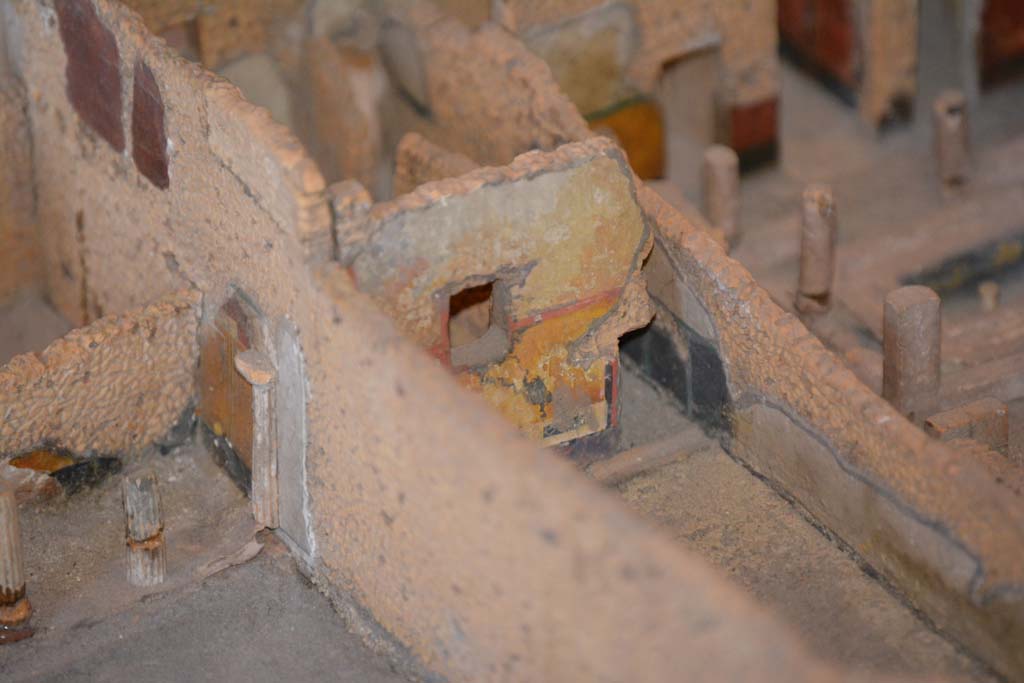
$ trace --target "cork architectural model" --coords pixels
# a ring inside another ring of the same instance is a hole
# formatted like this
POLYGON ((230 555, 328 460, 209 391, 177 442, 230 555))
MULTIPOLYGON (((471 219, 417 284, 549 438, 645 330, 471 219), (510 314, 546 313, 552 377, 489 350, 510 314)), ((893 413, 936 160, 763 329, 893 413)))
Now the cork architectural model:
MULTIPOLYGON (((277 548, 276 562, 307 580, 304 601, 328 604, 341 615, 315 635, 330 644, 352 636, 402 678, 429 681, 687 681, 1024 680, 1024 313, 1022 205, 1024 14, 1010 1, 815 0, 0 0, 0 679, 35 680, 93 666, 61 645, 80 628, 123 618, 158 629, 169 613, 155 596, 206 590, 277 548), (96 569, 69 591, 70 571, 85 552, 96 569)), ((271 644, 241 620, 226 629, 285 659, 300 628, 279 622, 271 644)), ((104 672, 128 679, 115 648, 104 672)), ((180 664, 151 655, 169 681, 180 664)))

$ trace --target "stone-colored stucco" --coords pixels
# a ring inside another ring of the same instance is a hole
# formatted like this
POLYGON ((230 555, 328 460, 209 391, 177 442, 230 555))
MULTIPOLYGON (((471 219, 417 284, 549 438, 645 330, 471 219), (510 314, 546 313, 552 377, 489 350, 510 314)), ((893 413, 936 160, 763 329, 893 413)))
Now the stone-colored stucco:
MULTIPOLYGON (((0 147, 4 159, 0 166, 0 303, 20 289, 39 286, 43 277, 41 258, 35 227, 34 205, 32 191, 26 191, 32 184, 31 138, 26 115, 25 93, 20 83, 2 69, 4 57, 0 57, 0 147)), ((0 42, 0 52, 4 48, 0 42)))
POLYGON ((107 454, 134 455, 166 434, 183 413, 194 394, 194 375, 198 351, 196 339, 200 298, 195 291, 184 291, 167 297, 143 309, 101 319, 54 342, 39 354, 18 355, 0 370, 0 414, 5 415, 0 427, 0 455, 11 456, 45 444, 80 453, 90 451, 107 454))

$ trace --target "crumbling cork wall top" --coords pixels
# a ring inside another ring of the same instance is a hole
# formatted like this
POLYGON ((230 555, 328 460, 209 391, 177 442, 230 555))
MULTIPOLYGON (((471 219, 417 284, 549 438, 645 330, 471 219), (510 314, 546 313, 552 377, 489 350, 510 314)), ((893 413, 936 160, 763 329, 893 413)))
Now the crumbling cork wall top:
MULTIPOLYGON (((429 116, 409 110, 391 127, 404 130, 415 130, 445 148, 461 153, 482 164, 507 164, 517 155, 532 149, 550 150, 564 143, 584 139, 590 135, 586 122, 556 84, 547 65, 498 25, 486 24, 473 32, 454 19, 425 18, 403 14, 393 20, 403 27, 401 35, 414 51, 412 58, 422 65, 422 70, 402 77, 406 93, 423 93, 423 101, 416 105, 429 116)), ((422 3, 412 3, 417 12, 426 12, 422 3)), ((385 64, 390 60, 385 47, 385 64)))
POLYGON ((17 356, 0 370, 0 413, 6 417, 0 425, 0 455, 11 456, 47 444, 77 453, 94 452, 109 454, 135 455, 166 434, 182 414, 194 394, 194 374, 198 355, 197 334, 201 296, 192 290, 175 293, 139 311, 101 319, 86 327, 77 329, 48 346, 38 357, 31 353, 17 356))

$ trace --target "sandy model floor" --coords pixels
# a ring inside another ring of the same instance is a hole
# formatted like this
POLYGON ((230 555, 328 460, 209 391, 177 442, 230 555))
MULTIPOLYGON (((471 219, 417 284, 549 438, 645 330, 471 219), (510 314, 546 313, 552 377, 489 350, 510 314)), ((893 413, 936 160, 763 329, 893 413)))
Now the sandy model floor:
MULTIPOLYGON (((0 670, 5 680, 314 680, 399 681, 385 660, 367 650, 320 594, 299 575, 281 543, 270 535, 261 535, 262 553, 246 561, 254 546, 248 502, 199 445, 192 444, 165 456, 151 455, 145 462, 157 470, 167 517, 168 581, 157 590, 132 589, 124 580, 123 522, 117 476, 91 491, 26 509, 22 519, 38 633, 33 639, 0 648, 0 670)), ((760 601, 779 611, 822 655, 852 667, 871 671, 968 675, 975 680, 987 680, 985 670, 936 633, 770 487, 709 441, 708 448, 620 485, 625 500, 683 544, 713 562, 760 601)), ((668 399, 628 368, 623 374, 623 446, 630 447, 659 439, 693 426, 668 399)), ((27 296, 0 311, 0 352, 6 356, 46 346, 67 327, 39 296, 27 296)))
POLYGON ((7 681, 81 680, 127 681, 234 680, 262 681, 321 680, 382 683, 405 680, 391 671, 385 660, 367 650, 318 591, 301 576, 283 543, 272 534, 254 535, 248 501, 219 468, 204 447, 192 443, 164 456, 153 454, 143 462, 157 472, 165 514, 168 555, 167 581, 157 589, 134 588, 124 580, 124 528, 119 477, 112 477, 93 490, 23 509, 22 520, 30 598, 35 609, 35 637, 0 648, 0 679, 7 681))
MULTIPOLYGON (((795 507, 715 444, 710 442, 709 447, 625 482, 618 487, 627 502, 681 543, 708 560, 762 603, 774 609, 807 640, 813 652, 853 669, 880 673, 941 674, 980 681, 993 680, 983 667, 932 630, 917 615, 864 570, 855 559, 811 523, 795 507)), ((674 403, 629 369, 622 374, 623 426, 625 440, 637 446, 691 426, 674 403)))
MULTIPOLYGON (((124 528, 119 476, 112 476, 90 491, 22 507, 22 531, 26 554, 28 592, 34 611, 35 637, 0 647, 0 681, 90 680, 121 681, 265 681, 310 680, 386 683, 404 680, 354 635, 324 597, 300 575, 284 545, 272 534, 262 533, 255 539, 249 502, 200 444, 190 443, 164 456, 151 453, 124 468, 152 467, 160 482, 168 548, 166 584, 154 589, 133 588, 125 581, 124 528)), ((38 351, 71 328, 39 295, 28 292, 0 310, 0 363, 19 353, 38 351)))

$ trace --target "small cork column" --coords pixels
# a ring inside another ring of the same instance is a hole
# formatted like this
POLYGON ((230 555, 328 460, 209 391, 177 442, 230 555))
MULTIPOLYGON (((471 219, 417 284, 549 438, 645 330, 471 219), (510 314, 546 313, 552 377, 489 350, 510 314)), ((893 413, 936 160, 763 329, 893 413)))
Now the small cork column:
POLYGON ((805 315, 825 312, 830 308, 835 265, 835 245, 838 227, 836 209, 832 192, 828 185, 812 184, 805 188, 802 199, 802 225, 798 288, 795 303, 797 310, 805 315))
POLYGON ((1000 295, 1000 286, 996 281, 987 280, 978 284, 977 290, 979 297, 981 308, 984 312, 993 312, 999 307, 1000 295))
POLYGON ((712 228, 721 230, 728 245, 733 246, 739 241, 739 160, 735 151, 724 145, 713 145, 705 150, 702 163, 702 197, 704 214, 712 228))
POLYGON ((922 286, 906 286, 889 292, 885 298, 883 316, 883 397, 911 420, 926 417, 928 405, 936 396, 940 388, 941 338, 941 299, 933 290, 922 286))
POLYGON ((126 517, 127 559, 127 579, 133 586, 154 586, 163 582, 165 575, 165 547, 159 490, 155 474, 148 470, 124 476, 122 488, 124 508, 126 517))
POLYGON ((272 415, 271 393, 276 380, 276 369, 272 361, 263 353, 253 350, 247 350, 235 356, 235 368, 252 387, 253 405, 252 487, 251 496, 254 519, 260 525, 270 528, 278 528, 278 484, 276 450, 276 440, 272 415))
POLYGON ((32 613, 32 608, 26 596, 26 588, 24 564, 19 518, 15 493, 13 489, 0 489, 0 643, 6 642, 4 629, 19 629, 26 625, 32 613))
POLYGON ((933 103, 932 119, 933 119, 934 148, 938 173, 944 185, 953 186, 965 183, 969 175, 968 119, 966 99, 961 91, 948 90, 940 94, 933 103))

